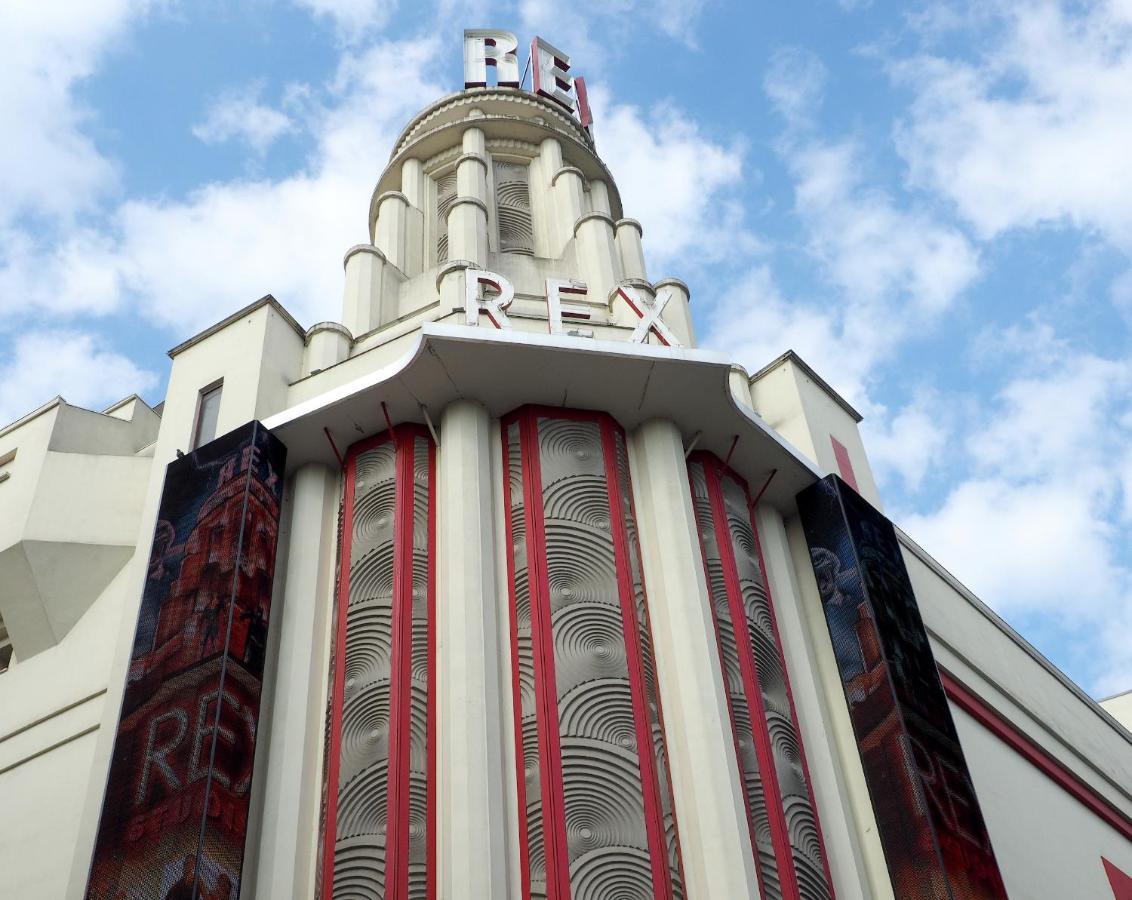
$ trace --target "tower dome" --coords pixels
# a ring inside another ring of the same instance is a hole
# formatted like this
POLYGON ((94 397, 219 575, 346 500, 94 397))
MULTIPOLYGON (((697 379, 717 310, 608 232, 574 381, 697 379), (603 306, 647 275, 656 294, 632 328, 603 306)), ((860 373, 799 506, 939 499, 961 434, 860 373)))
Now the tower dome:
MULTIPOLYGON (((686 287, 675 279, 656 286, 647 279, 640 222, 623 216, 621 198, 611 173, 597 154, 588 128, 556 101, 517 87, 478 87, 444 97, 418 113, 399 135, 372 195, 369 211, 369 242, 347 252, 343 321, 363 349, 382 341, 390 324, 444 319, 465 309, 469 269, 503 277, 509 288, 504 327, 570 332, 626 340, 634 334, 644 307, 651 307, 663 290, 661 320, 672 332, 663 339, 690 346, 694 341, 686 287), (568 294, 567 324, 560 306, 568 294)), ((502 326, 499 314, 490 320, 502 326)))

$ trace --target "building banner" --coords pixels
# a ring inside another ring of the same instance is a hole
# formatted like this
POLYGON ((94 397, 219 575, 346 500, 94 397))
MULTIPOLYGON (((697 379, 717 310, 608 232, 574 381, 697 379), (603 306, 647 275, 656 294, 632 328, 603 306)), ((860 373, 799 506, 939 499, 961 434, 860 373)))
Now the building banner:
POLYGON ((832 474, 799 493, 797 500, 895 896, 906 900, 998 900, 1006 894, 893 525, 838 477, 832 474))
POLYGON ((237 900, 239 893, 276 551, 286 448, 259 423, 254 421, 169 464, 167 470, 86 894, 88 900, 237 900))

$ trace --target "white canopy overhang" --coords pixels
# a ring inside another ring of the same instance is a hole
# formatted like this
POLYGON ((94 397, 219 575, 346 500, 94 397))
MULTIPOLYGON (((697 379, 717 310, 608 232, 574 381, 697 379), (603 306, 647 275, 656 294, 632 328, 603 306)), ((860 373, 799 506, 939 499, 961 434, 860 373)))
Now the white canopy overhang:
POLYGON ((717 352, 438 323, 424 323, 415 345, 398 360, 266 419, 263 423, 288 446, 288 468, 314 462, 337 465, 326 428, 342 453, 355 442, 387 429, 381 403, 385 403, 392 423, 424 423, 423 405, 439 427, 440 411, 453 400, 465 398, 481 402, 496 418, 526 404, 608 411, 627 431, 652 418, 672 419, 688 442, 699 432, 696 447, 730 459, 730 466, 747 480, 752 492, 758 492, 774 472, 763 499, 787 515, 793 512, 795 494, 823 474, 754 413, 736 401, 728 383, 733 364, 717 352))

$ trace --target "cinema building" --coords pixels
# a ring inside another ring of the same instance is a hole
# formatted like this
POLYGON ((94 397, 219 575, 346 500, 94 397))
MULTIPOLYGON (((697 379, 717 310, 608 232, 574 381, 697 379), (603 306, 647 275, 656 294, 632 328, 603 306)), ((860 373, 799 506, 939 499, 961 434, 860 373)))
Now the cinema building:
POLYGON ((561 52, 536 40, 533 89, 520 88, 512 37, 500 32, 469 32, 465 88, 426 107, 404 128, 374 189, 365 241, 345 251, 342 320, 303 327, 269 295, 172 348, 167 396, 154 408, 134 395, 99 413, 53 400, 0 432, 0 808, 0 896, 33 900, 488 898, 770 900, 1107 900, 1132 898, 1132 738, 1127 697, 1106 712, 885 517, 854 409, 788 348, 775 360, 734 360, 696 344, 689 286, 645 267, 641 230, 596 151, 583 93, 561 52))

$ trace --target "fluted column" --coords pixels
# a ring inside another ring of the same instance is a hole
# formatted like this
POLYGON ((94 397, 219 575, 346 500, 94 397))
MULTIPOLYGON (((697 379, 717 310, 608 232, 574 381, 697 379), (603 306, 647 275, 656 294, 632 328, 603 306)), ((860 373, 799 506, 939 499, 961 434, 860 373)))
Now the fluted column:
POLYGON ((438 501, 437 703, 438 715, 438 881, 440 897, 501 898, 508 897, 506 843, 507 810, 503 777, 503 740, 500 689, 503 681, 497 604, 504 590, 497 584, 493 470, 490 418, 484 406, 458 399, 443 411, 440 435, 438 501))
POLYGON ((615 223, 615 237, 622 267, 623 277, 627 279, 647 279, 646 268, 642 243, 643 230, 641 225, 636 219, 628 218, 622 218, 615 223))
POLYGON ((670 420, 652 420, 639 427, 630 440, 634 494, 660 690, 668 730, 666 736, 688 900, 716 900, 720 898, 755 898, 760 897, 711 613, 680 432, 670 420))
POLYGON ((310 328, 306 334, 302 375, 306 376, 331 367, 344 360, 348 355, 352 339, 350 332, 342 324, 327 321, 318 323, 310 328))
POLYGON ((577 243, 577 254, 579 269, 592 297, 605 297, 620 279, 621 267, 619 254, 614 237, 614 224, 610 211, 607 187, 603 181, 593 180, 590 184, 590 211, 580 216, 574 223, 573 230, 577 243))
POLYGON ((366 334, 395 316, 392 310, 386 308, 394 305, 396 297, 391 284, 386 292, 385 270, 387 263, 385 255, 375 245, 363 244, 352 247, 345 255, 343 263, 345 272, 343 304, 343 324, 356 337, 366 334))
POLYGON ((289 487, 292 496, 286 552, 286 568, 281 607, 273 610, 271 630, 278 635, 277 651, 269 665, 269 716, 257 755, 265 762, 265 769, 256 772, 255 784, 262 785, 262 814, 254 895, 275 900, 296 900, 313 896, 318 846, 324 713, 329 667, 329 618, 331 614, 336 531, 335 520, 340 489, 338 472, 317 464, 306 464, 296 472, 289 487))
POLYGON ((461 155, 457 165, 457 195, 449 209, 447 224, 449 257, 453 259, 466 259, 482 266, 487 263, 487 204, 488 198, 486 144, 484 132, 477 128, 468 128, 463 134, 461 155))
POLYGON ((384 253, 387 260, 403 272, 406 270, 406 220, 409 201, 405 194, 399 191, 387 191, 378 198, 374 243, 384 253))
POLYGON ((666 325, 674 332, 684 346, 695 347, 695 335, 690 306, 690 293, 687 285, 681 280, 673 278, 659 280, 654 286, 656 294, 667 291, 671 296, 661 316, 666 325))
POLYGON ((448 311, 463 305, 464 297, 463 270, 469 266, 486 267, 488 250, 487 235, 487 215, 488 207, 486 141, 484 132, 477 128, 467 128, 462 137, 462 153, 457 162, 457 196, 450 205, 447 218, 448 250, 449 264, 443 267, 437 278, 437 286, 443 310, 448 311))

